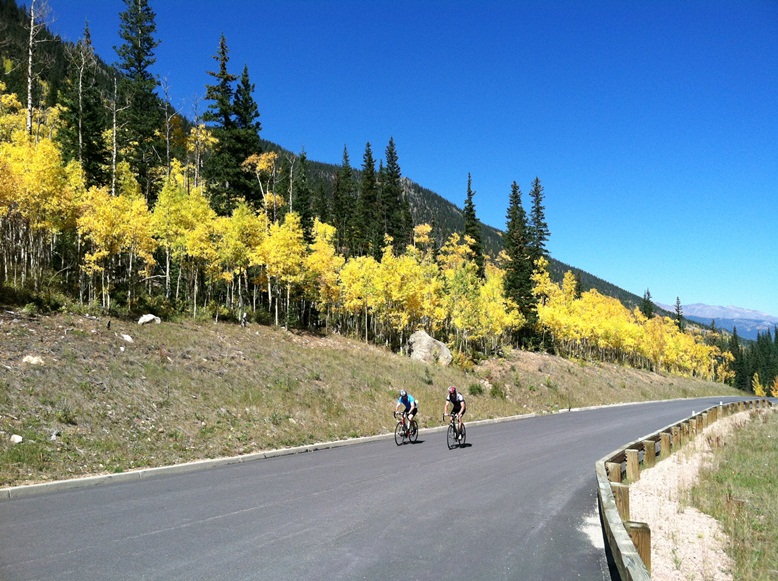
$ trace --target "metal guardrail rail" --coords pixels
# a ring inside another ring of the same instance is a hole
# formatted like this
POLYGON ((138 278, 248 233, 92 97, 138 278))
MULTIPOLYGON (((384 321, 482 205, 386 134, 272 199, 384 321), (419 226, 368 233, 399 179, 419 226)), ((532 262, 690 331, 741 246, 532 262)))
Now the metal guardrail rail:
POLYGON ((645 523, 631 521, 629 517, 629 486, 623 482, 633 482, 639 479, 641 466, 645 468, 653 466, 657 459, 667 458, 717 419, 742 411, 772 407, 772 403, 765 399, 760 398, 719 404, 659 430, 612 452, 595 463, 595 470, 598 488, 598 505, 607 558, 613 574, 621 581, 647 581, 651 579, 650 548, 650 530, 645 523))

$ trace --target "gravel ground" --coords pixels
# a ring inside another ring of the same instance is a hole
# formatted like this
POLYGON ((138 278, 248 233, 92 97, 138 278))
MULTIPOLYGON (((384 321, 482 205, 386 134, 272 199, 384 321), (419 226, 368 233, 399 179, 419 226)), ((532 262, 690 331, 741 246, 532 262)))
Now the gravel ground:
POLYGON ((704 429, 702 437, 698 436, 683 449, 641 473, 640 480, 630 485, 630 520, 647 523, 651 531, 651 575, 653 581, 731 581, 733 564, 725 551, 728 541, 727 537, 716 520, 683 503, 683 492, 691 488, 696 482, 701 469, 712 460, 713 452, 709 442, 725 441, 728 434, 747 419, 749 412, 743 412, 721 419, 704 429))

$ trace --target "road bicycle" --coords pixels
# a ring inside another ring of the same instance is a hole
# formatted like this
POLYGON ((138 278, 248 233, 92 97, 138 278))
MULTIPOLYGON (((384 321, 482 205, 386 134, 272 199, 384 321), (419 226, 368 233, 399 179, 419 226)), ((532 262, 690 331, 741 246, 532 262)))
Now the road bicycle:
MULTIPOLYGON (((417 440, 418 434, 418 426, 415 419, 409 420, 407 419, 408 413, 404 411, 399 414, 400 418, 397 423, 395 430, 395 441, 398 446, 408 441, 414 444, 417 440)), ((398 413, 394 412, 394 417, 398 417, 398 413)))
POLYGON ((459 446, 464 446, 466 439, 466 431, 464 422, 461 425, 461 432, 459 431, 458 426, 459 422, 456 420, 457 414, 443 414, 443 421, 447 416, 451 418, 447 431, 447 445, 449 449, 459 446))

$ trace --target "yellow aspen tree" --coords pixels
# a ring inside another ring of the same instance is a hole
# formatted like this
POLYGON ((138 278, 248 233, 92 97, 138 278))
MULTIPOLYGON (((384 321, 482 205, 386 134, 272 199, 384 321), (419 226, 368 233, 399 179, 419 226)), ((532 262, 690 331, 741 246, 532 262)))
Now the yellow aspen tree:
POLYGON ((136 274, 147 277, 155 263, 154 255, 157 245, 152 233, 151 217, 145 197, 139 193, 122 194, 115 200, 120 212, 123 212, 124 218, 121 228, 121 250, 127 254, 127 283, 128 291, 127 302, 130 307, 136 300, 135 296, 136 274))
POLYGON ((488 262, 485 268, 485 279, 479 290, 478 307, 478 332, 483 342, 483 351, 487 353, 495 352, 506 342, 508 333, 519 329, 524 324, 525 320, 514 301, 504 296, 504 282, 505 272, 488 262))
POLYGON ((480 279, 478 275, 478 267, 474 260, 474 255, 470 245, 473 241, 465 235, 464 240, 455 232, 441 249, 438 258, 445 285, 444 295, 446 300, 447 317, 450 329, 453 333, 454 345, 460 352, 469 350, 470 342, 478 324, 477 306, 480 284, 480 279))
MULTIPOLYGON (((230 217, 217 219, 216 224, 216 229, 219 240, 218 250, 221 262, 222 278, 230 290, 237 286, 238 294, 238 306, 241 310, 245 308, 244 295, 248 288, 247 272, 251 264, 251 254, 261 244, 265 233, 263 225, 258 216, 248 205, 245 201, 241 200, 234 209, 230 217)), ((230 303, 235 303, 233 290, 228 293, 230 303)))
POLYGON ((188 158, 191 162, 188 167, 191 168, 194 187, 200 187, 200 175, 203 165, 203 161, 206 154, 212 151, 218 141, 206 127, 203 123, 195 125, 191 128, 187 137, 185 146, 188 158))
POLYGON ((766 393, 765 387, 761 383, 758 372, 755 372, 752 378, 751 385, 752 389, 754 393, 757 397, 765 397, 766 393))
POLYGON ((306 252, 306 247, 299 215, 293 211, 285 215, 283 223, 277 223, 271 224, 268 236, 264 239, 263 243, 267 272, 270 279, 276 281, 274 296, 276 325, 279 325, 279 300, 280 288, 284 285, 286 292, 286 319, 285 326, 288 327, 291 306, 290 302, 292 285, 301 283, 303 279, 306 252))
POLYGON ((278 211, 284 204, 283 196, 275 196, 273 189, 277 174, 277 168, 278 154, 275 152, 267 152, 260 154, 252 154, 243 162, 241 166, 243 170, 254 174, 257 180, 263 200, 263 206, 273 222, 277 221, 278 211))
POLYGON ((334 308, 339 301, 340 289, 338 282, 339 273, 345 262, 345 258, 337 253, 334 243, 336 238, 336 228, 315 218, 313 228, 314 240, 305 259, 305 268, 311 283, 306 285, 306 290, 318 310, 325 313, 325 327, 329 328, 331 316, 334 308))
POLYGON ((217 215, 205 198, 199 191, 190 197, 189 215, 192 220, 192 227, 186 231, 184 236, 185 246, 185 262, 189 264, 193 309, 193 318, 197 318, 199 285, 199 274, 202 269, 207 279, 211 280, 218 277, 219 271, 218 253, 216 246, 216 230, 215 226, 217 215))
POLYGON ((186 246, 185 241, 185 232, 192 227, 192 222, 189 218, 188 194, 185 185, 184 169, 181 163, 174 159, 171 163, 170 172, 156 201, 151 218, 153 234, 159 242, 165 253, 165 297, 168 301, 171 296, 171 263, 175 256, 181 257, 186 246))
MULTIPOLYGON (((340 272, 340 286, 341 308, 344 314, 357 322, 363 317, 364 336, 366 342, 369 338, 369 316, 375 296, 375 281, 378 275, 379 263, 371 256, 359 256, 348 259, 340 272)), ((353 330, 358 330, 359 324, 353 326, 353 330)))

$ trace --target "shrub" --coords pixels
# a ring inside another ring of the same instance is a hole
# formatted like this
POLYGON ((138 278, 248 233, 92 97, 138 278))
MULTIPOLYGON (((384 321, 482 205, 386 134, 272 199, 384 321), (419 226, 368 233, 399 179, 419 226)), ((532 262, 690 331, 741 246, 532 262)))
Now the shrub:
POLYGON ((481 384, 479 383, 471 383, 468 389, 470 395, 473 396, 482 395, 483 393, 483 388, 481 384))

